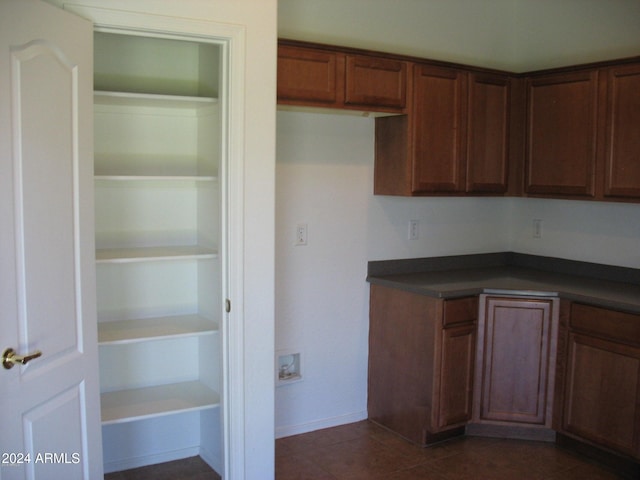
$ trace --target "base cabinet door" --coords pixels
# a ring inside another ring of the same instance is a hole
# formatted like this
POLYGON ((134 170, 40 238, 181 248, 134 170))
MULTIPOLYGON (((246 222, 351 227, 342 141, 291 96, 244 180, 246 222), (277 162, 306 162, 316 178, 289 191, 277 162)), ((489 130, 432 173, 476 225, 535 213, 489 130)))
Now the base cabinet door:
POLYGON ((563 428, 567 431, 599 444, 640 458, 638 427, 640 423, 640 406, 638 402, 638 393, 640 389, 640 350, 600 339, 581 335, 571 334, 565 405, 565 414, 563 428))
POLYGON ((555 364, 555 339, 557 328, 554 312, 554 301, 550 299, 495 297, 486 296, 480 316, 479 323, 474 414, 474 421, 481 423, 504 422, 514 424, 524 424, 550 427, 554 379, 553 370, 550 366, 555 364))
POLYGON ((572 304, 571 310, 563 412, 561 428, 562 432, 623 454, 640 459, 640 316, 581 304, 572 304))
POLYGON ((458 424, 463 424, 470 420, 472 411, 473 370, 475 351, 476 326, 475 322, 443 329, 442 334, 442 345, 440 386, 439 393, 438 426, 441 428, 458 424))
POLYGON ((368 409, 369 419, 418 444, 425 445, 464 432, 464 426, 470 417, 477 307, 477 297, 444 300, 373 284, 371 288, 370 303, 368 409))

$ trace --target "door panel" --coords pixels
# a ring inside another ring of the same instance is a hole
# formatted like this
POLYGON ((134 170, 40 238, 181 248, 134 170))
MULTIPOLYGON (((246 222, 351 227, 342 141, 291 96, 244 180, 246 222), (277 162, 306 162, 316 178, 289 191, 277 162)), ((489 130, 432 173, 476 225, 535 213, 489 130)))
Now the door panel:
POLYGON ((0 424, 9 435, 0 435, 0 452, 16 454, 14 464, 0 464, 1 479, 102 478, 102 468, 97 365, 93 223, 92 123, 92 23, 36 0, 4 1, 0 5, 0 265, 0 327, 1 349, 13 348, 20 356, 38 350, 43 354, 25 365, 16 364, 10 369, 0 368, 0 424))
MULTIPOLYGON (((78 141, 74 123, 77 112, 73 108, 73 99, 77 97, 77 73, 73 64, 50 42, 37 42, 14 48, 12 66, 14 77, 11 102, 15 107, 13 121, 15 145, 14 163, 15 173, 15 211, 17 278, 22 287, 18 291, 19 350, 38 348, 46 352, 46 358, 51 361, 63 355, 78 355, 78 340, 82 333, 82 326, 78 321, 79 306, 74 277, 79 266, 79 257, 75 243, 78 198, 77 183, 78 159, 73 150, 78 141), (43 112, 55 112, 55 122, 49 121, 43 112), (61 159, 54 163, 49 159, 61 159)), ((34 362, 28 369, 39 370, 50 362, 34 362)))

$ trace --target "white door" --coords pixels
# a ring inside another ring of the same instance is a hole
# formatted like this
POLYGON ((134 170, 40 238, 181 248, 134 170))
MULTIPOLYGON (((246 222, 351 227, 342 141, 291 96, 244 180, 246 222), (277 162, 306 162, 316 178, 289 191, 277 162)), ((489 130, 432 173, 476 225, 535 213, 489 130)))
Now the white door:
POLYGON ((20 356, 39 351, 43 354, 24 365, 17 364, 9 369, 0 365, 0 479, 102 479, 102 454, 100 426, 96 331, 93 216, 92 128, 92 23, 37 0, 0 0, 0 355, 10 347, 20 356))

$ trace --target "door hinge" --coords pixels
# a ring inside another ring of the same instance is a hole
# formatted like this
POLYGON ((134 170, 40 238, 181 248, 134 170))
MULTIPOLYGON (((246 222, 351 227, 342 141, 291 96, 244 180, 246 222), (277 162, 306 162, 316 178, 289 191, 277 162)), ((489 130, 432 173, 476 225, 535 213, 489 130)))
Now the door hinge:
POLYGON ((231 301, 229 299, 225 299, 225 309, 227 313, 230 313, 231 309, 231 301))

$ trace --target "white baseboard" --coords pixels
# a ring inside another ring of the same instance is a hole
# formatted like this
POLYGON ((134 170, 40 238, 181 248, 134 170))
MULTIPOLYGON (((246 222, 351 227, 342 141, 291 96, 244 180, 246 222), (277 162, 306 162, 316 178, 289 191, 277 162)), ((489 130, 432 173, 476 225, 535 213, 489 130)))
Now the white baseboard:
POLYGON ((197 446, 183 449, 170 451, 152 455, 122 459, 110 462, 105 462, 104 467, 104 473, 108 473, 131 469, 154 464, 166 462, 196 456, 200 454, 200 450, 197 446))
POLYGON ((276 438, 281 438, 299 434, 311 432, 317 430, 343 425, 360 421, 368 418, 367 411, 362 411, 349 414, 319 420, 303 424, 283 426, 279 426, 275 428, 276 438))

